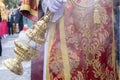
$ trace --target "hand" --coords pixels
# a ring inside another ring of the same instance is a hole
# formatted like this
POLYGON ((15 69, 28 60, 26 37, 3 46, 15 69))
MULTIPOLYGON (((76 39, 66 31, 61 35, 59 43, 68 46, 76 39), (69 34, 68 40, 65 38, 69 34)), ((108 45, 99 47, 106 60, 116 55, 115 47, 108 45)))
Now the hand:
POLYGON ((63 14, 64 12, 65 2, 68 0, 50 0, 49 3, 48 8, 51 12, 55 13, 54 14, 51 20, 52 22, 56 22, 63 14))
POLYGON ((55 13, 59 11, 59 10, 63 8, 66 1, 67 0, 50 0, 48 7, 51 12, 55 13))

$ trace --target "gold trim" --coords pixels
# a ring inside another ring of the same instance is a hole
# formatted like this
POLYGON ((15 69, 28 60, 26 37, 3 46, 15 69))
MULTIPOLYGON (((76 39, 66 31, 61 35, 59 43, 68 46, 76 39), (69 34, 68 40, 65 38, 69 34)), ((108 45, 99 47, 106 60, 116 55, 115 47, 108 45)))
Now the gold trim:
POLYGON ((20 10, 25 10, 30 11, 30 15, 31 14, 34 16, 38 17, 38 12, 33 9, 31 9, 31 7, 29 5, 25 4, 21 6, 20 10))
POLYGON ((20 9, 21 10, 26 10, 30 11, 30 6, 26 4, 25 4, 21 6, 20 9))
POLYGON ((60 39, 61 47, 62 57, 63 61, 64 71, 65 80, 70 80, 70 66, 69 61, 67 48, 65 35, 64 22, 64 18, 63 16, 60 20, 59 26, 60 30, 60 39))
POLYGON ((32 9, 30 10, 32 11, 30 11, 32 15, 36 16, 37 18, 38 16, 38 12, 32 9))
POLYGON ((50 76, 49 67, 49 61, 50 53, 49 55, 50 51, 51 47, 50 47, 54 39, 55 33, 55 28, 56 24, 55 23, 51 23, 53 24, 50 24, 49 29, 50 27, 49 31, 50 37, 49 35, 48 47, 48 51, 47 58, 46 71, 46 79, 49 80, 50 80, 50 76))

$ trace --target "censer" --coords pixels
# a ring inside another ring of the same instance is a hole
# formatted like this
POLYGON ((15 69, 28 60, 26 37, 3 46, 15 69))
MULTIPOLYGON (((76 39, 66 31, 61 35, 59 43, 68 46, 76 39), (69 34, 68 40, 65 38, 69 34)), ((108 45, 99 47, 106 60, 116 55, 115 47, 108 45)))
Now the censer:
POLYGON ((24 39, 24 37, 22 38, 23 39, 19 38, 14 41, 15 46, 14 50, 16 58, 12 59, 12 58, 4 60, 4 61, 1 63, 9 69, 9 70, 18 75, 22 75, 23 73, 23 69, 22 62, 25 61, 29 61, 38 55, 38 51, 33 47, 31 47, 30 43, 32 42, 37 43, 41 45, 44 45, 45 41, 45 35, 46 31, 48 28, 47 23, 49 22, 50 18, 52 15, 51 11, 50 13, 49 11, 48 14, 47 14, 40 19, 34 26, 33 24, 33 28, 27 30, 25 33, 26 36, 25 37, 28 39, 24 39))

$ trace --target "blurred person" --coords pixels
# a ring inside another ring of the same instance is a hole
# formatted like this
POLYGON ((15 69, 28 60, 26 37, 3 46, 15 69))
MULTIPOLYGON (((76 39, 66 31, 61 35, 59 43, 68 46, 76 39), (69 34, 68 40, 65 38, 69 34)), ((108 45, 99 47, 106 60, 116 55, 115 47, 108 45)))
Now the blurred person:
POLYGON ((3 38, 5 35, 5 28, 7 27, 4 27, 2 21, 3 23, 3 18, 2 20, 3 16, 3 12, 5 11, 3 11, 5 8, 5 3, 4 5, 3 0, 0 0, 0 16, 1 14, 0 19, 1 19, 0 24, 0 36, 3 38))
POLYGON ((9 35, 13 34, 12 35, 14 34, 13 29, 14 18, 13 9, 10 9, 8 16, 8 23, 9 35))
POLYGON ((15 18, 16 16, 15 15, 17 10, 14 6, 12 15, 13 19, 13 24, 12 22, 13 28, 13 32, 16 33, 17 33, 16 25, 15 22, 15 18))
POLYGON ((16 4, 17 9, 15 13, 15 22, 16 28, 16 32, 20 32, 23 28, 23 17, 20 12, 21 1, 16 4))
POLYGON ((2 56, 2 48, 1 39, 2 33, 1 22, 1 14, 0 16, 0 56, 2 56))
MULTIPOLYGON (((113 8, 113 0, 41 0, 40 4, 42 8, 43 12, 46 14, 49 10, 54 13, 53 17, 52 17, 48 26, 49 27, 48 34, 46 42, 44 46, 38 46, 41 47, 41 53, 39 58, 33 60, 31 71, 31 80, 118 80, 118 75, 116 69, 116 61, 115 40, 114 35, 113 8)), ((33 2, 30 2, 30 0, 22 0, 23 3, 28 5, 28 7, 36 11, 40 12, 41 10, 40 11, 41 8, 36 8, 39 6, 35 4, 38 0, 34 0, 33 2), (35 3, 32 5, 28 3, 30 3, 35 3)), ((34 16, 34 20, 36 21, 40 18, 37 18, 38 16, 31 15, 34 16)), ((27 16, 32 19, 33 19, 33 17, 26 15, 27 16)), ((23 12, 25 15, 24 11, 23 12)))
POLYGON ((0 38, 2 35, 2 31, 1 20, 1 13, 0 15, 0 38))
POLYGON ((0 56, 2 56, 2 48, 1 39, 1 35, 0 37, 0 56))
POLYGON ((3 2, 1 1, 3 0, 0 0, 0 56, 2 56, 2 50, 1 37, 3 36, 2 31, 1 20, 2 22, 1 14, 1 10, 4 6, 3 2))
POLYGON ((1 14, 2 22, 1 20, 2 32, 3 36, 5 39, 8 34, 8 23, 7 25, 8 21, 8 11, 5 7, 1 9, 1 14))

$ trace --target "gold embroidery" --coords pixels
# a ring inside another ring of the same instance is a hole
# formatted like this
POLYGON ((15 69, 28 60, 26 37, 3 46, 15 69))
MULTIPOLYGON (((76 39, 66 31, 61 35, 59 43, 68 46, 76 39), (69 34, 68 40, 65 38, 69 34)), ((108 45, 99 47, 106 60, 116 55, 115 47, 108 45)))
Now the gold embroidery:
MULTIPOLYGON (((49 61, 49 66, 53 73, 57 74, 61 71, 63 71, 63 64, 62 59, 61 52, 58 47, 54 47, 52 50, 52 53, 49 60, 50 62, 49 61)), ((77 53, 75 53, 70 50, 69 49, 69 54, 68 52, 69 57, 70 69, 71 73, 72 72, 77 68, 78 68, 78 67, 80 60, 78 56, 75 54, 77 53)))
POLYGON ((94 11, 94 24, 100 24, 100 18, 99 20, 100 16, 99 12, 96 8, 94 11))
MULTIPOLYGON (((98 26, 100 27, 96 29, 97 24, 96 26, 95 23, 93 26, 92 23, 94 22, 92 22, 88 19, 92 18, 92 14, 90 14, 94 12, 90 11, 86 8, 86 10, 84 10, 81 12, 82 11, 79 11, 79 15, 82 15, 82 16, 74 15, 76 23, 78 23, 78 26, 79 34, 73 33, 74 29, 73 26, 75 25, 70 25, 67 29, 66 27, 66 31, 70 31, 66 33, 67 35, 67 43, 72 44, 73 44, 74 48, 77 50, 78 47, 82 49, 79 50, 84 50, 82 51, 86 54, 88 54, 86 59, 89 59, 87 60, 91 65, 92 61, 92 60, 96 59, 94 58, 95 54, 99 54, 97 56, 99 57, 101 53, 102 52, 104 51, 104 47, 101 47, 106 43, 104 43, 106 39, 109 35, 107 30, 105 30, 103 25, 106 24, 107 24, 107 18, 108 20, 107 13, 104 8, 104 6, 103 8, 100 4, 96 6, 97 10, 99 10, 100 13, 98 14, 101 14, 100 20, 102 23, 98 26), (83 11, 85 13, 83 16, 82 14, 83 11), (81 45, 77 45, 80 43, 81 43, 81 45), (88 14, 89 12, 89 15, 86 14, 88 14), (92 28, 93 30, 90 29, 92 28), (79 16, 79 20, 78 18, 79 16), (101 32, 102 31, 104 32, 101 32)), ((74 14, 78 14, 75 12, 79 10, 75 10, 74 10, 74 14)), ((93 8, 92 10, 94 10, 93 8)))
MULTIPOLYGON (((63 65, 61 53, 61 51, 60 51, 58 46, 60 45, 58 44, 57 46, 53 47, 51 53, 50 59, 49 60, 49 65, 51 71, 52 71, 51 75, 53 73, 58 76, 56 76, 57 80, 59 78, 63 78, 64 74, 63 71, 63 67, 64 69, 63 65)), ((69 56, 70 70, 71 74, 73 71, 76 71, 74 70, 79 67, 77 66, 81 64, 79 64, 80 60, 76 53, 75 53, 70 50, 69 51, 68 56, 69 56)), ((51 80, 53 80, 52 78, 51 80)), ((63 80, 65 79, 61 79, 63 80)))
POLYGON ((61 80, 66 80, 64 78, 63 71, 60 71, 58 75, 57 75, 55 78, 51 72, 50 75, 50 80, 56 80, 60 79, 61 80))
MULTIPOLYGON (((89 67, 92 67, 92 71, 94 75, 91 76, 94 77, 97 79, 99 78, 101 80, 114 80, 113 72, 112 70, 110 71, 107 66, 111 63, 109 61, 105 61, 105 63, 100 62, 101 56, 103 56, 102 53, 105 52, 106 46, 112 46, 109 44, 109 41, 106 42, 107 39, 110 39, 110 30, 109 30, 106 28, 105 27, 106 24, 108 24, 109 20, 111 17, 107 15, 107 12, 104 6, 101 6, 103 5, 99 3, 97 7, 97 10, 99 10, 100 17, 99 18, 101 23, 98 25, 94 24, 93 18, 94 8, 92 5, 89 9, 87 8, 82 10, 75 7, 71 14, 74 15, 64 18, 66 19, 70 18, 69 19, 67 24, 71 24, 65 27, 66 40, 67 44, 69 60, 70 67, 70 71, 72 76, 71 79, 72 80, 86 80, 88 76, 87 73, 87 69, 89 73, 89 67), (86 67, 84 68, 83 64, 88 67, 86 67), (79 70, 78 72, 78 68, 82 71, 80 72, 79 70), (73 75, 72 74, 74 74, 74 72, 76 73, 75 76, 73 75), (83 62, 81 58, 81 57, 83 57, 83 62)), ((64 80, 63 64, 61 56, 61 52, 59 49, 60 44, 56 45, 55 46, 52 50, 49 64, 52 76, 51 74, 51 80, 57 80, 61 78, 64 80), (58 75, 56 76, 54 76, 56 78, 53 78, 53 73, 54 74, 58 75)), ((108 54, 110 53, 106 51, 105 56, 107 56, 107 59, 112 57, 108 54)), ((67 7, 68 8, 71 6, 67 7)))
POLYGON ((109 70, 108 69, 107 67, 105 70, 105 78, 106 76, 108 80, 116 80, 114 77, 113 72, 109 70))
POLYGON ((71 43, 77 51, 79 48, 78 39, 78 35, 74 33, 74 26, 72 25, 70 25, 67 29, 66 31, 69 31, 65 34, 67 35, 66 38, 67 43, 71 43))
POLYGON ((88 8, 94 5, 94 0, 81 0, 83 1, 77 0, 70 0, 72 3, 78 7, 82 8, 85 9, 83 8, 88 8))
POLYGON ((79 64, 80 60, 78 56, 75 54, 77 53, 75 53, 70 50, 68 50, 72 52, 69 52, 69 57, 70 69, 71 73, 72 72, 77 68, 79 68, 77 67, 81 64, 79 64))
POLYGON ((61 70, 62 72, 63 66, 63 65, 61 53, 59 46, 60 47, 59 43, 57 46, 53 47, 51 53, 49 61, 49 66, 53 73, 58 74, 61 70))
POLYGON ((72 77, 71 80, 86 80, 83 78, 83 74, 79 71, 76 72, 78 73, 77 76, 72 77))
MULTIPOLYGON (((89 19, 93 19, 94 7, 92 6, 89 8, 85 8, 81 10, 80 6, 78 11, 78 6, 77 9, 74 5, 74 9, 72 13, 70 13, 74 16, 70 17, 72 16, 68 17, 70 18, 70 23, 69 21, 67 22, 71 25, 67 25, 66 30, 66 40, 68 45, 71 45, 72 45, 72 47, 70 46, 70 50, 71 48, 74 50, 79 51, 83 53, 85 57, 84 61, 85 60, 86 60, 85 62, 87 66, 87 68, 83 68, 81 65, 81 67, 84 73, 84 69, 87 70, 89 66, 92 66, 93 68, 93 72, 96 78, 100 77, 102 79, 100 80, 104 80, 106 77, 104 73, 105 73, 105 71, 107 64, 106 66, 103 62, 103 64, 101 64, 100 59, 102 52, 105 52, 106 45, 107 47, 109 42, 110 41, 106 42, 106 40, 111 37, 109 36, 112 34, 108 34, 111 32, 106 28, 105 29, 105 25, 108 24, 108 23, 111 18, 110 16, 109 18, 106 10, 104 6, 99 2, 96 7, 99 12, 100 17, 99 15, 100 24, 98 25, 99 24, 94 24, 94 21, 89 19), (76 22, 71 22, 71 21, 75 21, 76 22)), ((109 76, 112 71, 110 72, 107 73, 109 76)), ((73 79, 73 80, 77 80, 75 76, 73 79)), ((75 1, 77 0, 73 0, 75 1)))
POLYGON ((99 15, 99 17, 101 24, 107 24, 107 22, 108 18, 107 13, 104 7, 102 7, 99 3, 96 7, 96 8, 99 12, 100 17, 99 15))

